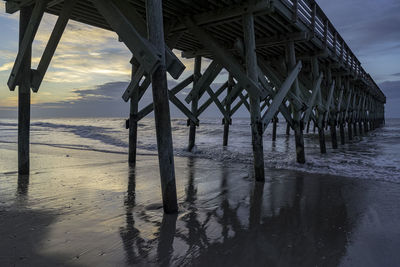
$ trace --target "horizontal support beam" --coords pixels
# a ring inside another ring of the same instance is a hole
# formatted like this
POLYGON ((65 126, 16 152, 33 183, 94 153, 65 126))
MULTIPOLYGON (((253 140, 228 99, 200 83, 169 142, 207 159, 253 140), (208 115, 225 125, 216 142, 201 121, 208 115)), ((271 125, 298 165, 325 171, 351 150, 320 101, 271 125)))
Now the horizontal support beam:
POLYGON ((294 32, 296 33, 291 33, 275 36, 263 38, 260 38, 256 40, 256 48, 267 47, 282 45, 284 45, 288 43, 289 42, 303 42, 308 41, 312 38, 311 37, 310 33, 306 32, 294 32))
MULTIPOLYGON (((254 14, 271 12, 274 9, 272 9, 270 1, 258 1, 257 3, 251 2, 242 4, 232 5, 228 8, 223 8, 200 14, 195 15, 191 18, 196 22, 198 26, 202 26, 213 25, 220 23, 226 22, 236 18, 240 18, 245 13, 254 13, 254 14)), ((188 27, 185 23, 180 23, 172 28, 171 33, 183 31, 186 31, 188 27)))

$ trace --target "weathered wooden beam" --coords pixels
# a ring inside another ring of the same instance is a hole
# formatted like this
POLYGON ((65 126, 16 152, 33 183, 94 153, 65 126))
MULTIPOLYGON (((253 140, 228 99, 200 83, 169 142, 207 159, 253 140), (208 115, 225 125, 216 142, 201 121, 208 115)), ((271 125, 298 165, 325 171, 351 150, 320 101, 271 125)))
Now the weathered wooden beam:
POLYGON ((231 73, 234 77, 249 93, 262 99, 266 97, 268 93, 264 90, 259 87, 257 81, 253 81, 248 78, 240 64, 237 61, 234 56, 225 49, 205 30, 196 25, 194 21, 188 17, 184 20, 191 33, 193 33, 202 44, 213 52, 214 59, 218 61, 226 69, 231 73))
MULTIPOLYGON (((130 100, 129 124, 129 141, 128 160, 128 164, 133 167, 136 165, 136 161, 137 141, 137 131, 138 123, 137 118, 139 99, 139 90, 135 90, 135 91, 130 100)), ((135 72, 138 68, 138 65, 136 65, 132 64, 132 72, 131 77, 133 80, 135 73, 135 72)))
MULTIPOLYGON (((200 57, 196 57, 195 60, 194 65, 193 84, 193 88, 194 88, 200 79, 201 75, 201 62, 202 58, 200 57)), ((188 151, 192 151, 195 145, 196 129, 196 124, 192 121, 190 119, 189 124, 190 128, 189 129, 189 138, 188 151)), ((193 115, 197 118, 198 111, 198 107, 199 95, 196 93, 192 99, 191 104, 191 111, 193 115)))
MULTIPOLYGON (((229 129, 231 122, 232 124, 232 119, 230 118, 231 114, 231 102, 227 100, 226 104, 224 104, 226 108, 226 112, 228 113, 230 119, 228 120, 224 119, 223 121, 224 127, 223 142, 223 146, 225 146, 225 148, 228 144, 229 134, 229 129)), ((232 90, 234 85, 234 81, 232 75, 229 74, 228 81, 227 95, 229 95, 232 90)))
MULTIPOLYGON (((29 174, 30 166, 30 116, 31 94, 30 90, 31 72, 31 64, 32 44, 30 41, 24 49, 25 49, 24 55, 20 62, 21 66, 19 70, 20 75, 19 76, 18 103, 18 174, 29 174)), ((30 23, 34 14, 31 6, 21 8, 20 14, 19 37, 20 46, 26 39, 26 34, 30 34, 28 30, 30 29, 30 23)))
POLYGON ((325 107, 326 105, 326 111, 324 119, 325 124, 326 123, 329 115, 333 100, 333 96, 335 89, 335 81, 332 81, 331 84, 329 92, 327 101, 325 107))
POLYGON ((195 95, 198 99, 201 96, 202 92, 207 90, 207 89, 215 79, 222 69, 222 65, 215 61, 213 61, 208 67, 204 73, 199 79, 193 87, 193 88, 190 93, 189 93, 185 99, 186 103, 190 103, 195 95))
MULTIPOLYGON (((170 90, 169 89, 168 97, 169 101, 170 101, 183 113, 188 117, 188 119, 196 125, 198 125, 199 122, 197 117, 176 97, 176 93, 177 94, 182 90, 189 84, 190 84, 193 79, 193 74, 186 79, 180 83, 170 90)), ((138 112, 136 120, 139 121, 143 118, 147 116, 149 114, 154 110, 154 105, 155 104, 151 103, 146 106, 140 111, 138 112)), ((140 96, 139 94, 139 98, 140 100, 140 96)))
MULTIPOLYGON (((198 114, 199 116, 213 103, 213 99, 211 97, 206 101, 204 102, 198 110, 198 114)), ((218 96, 228 87, 228 83, 226 82, 214 93, 216 97, 220 97, 218 96)))
MULTIPOLYGON (((252 140, 254 172, 255 180, 258 181, 264 181, 265 179, 263 144, 263 126, 260 107, 260 95, 259 90, 250 90, 250 85, 245 85, 244 87, 249 90, 250 101, 251 128, 252 132, 252 140)), ((254 17, 252 13, 247 13, 243 15, 243 27, 245 46, 245 50, 246 66, 248 79, 254 84, 258 84, 258 68, 256 51, 255 40, 254 17)), ((236 74, 232 71, 231 71, 234 76, 236 74)), ((236 77, 240 81, 240 77, 236 77)), ((241 73, 240 68, 239 71, 241 73)))
POLYGON ((37 92, 39 89, 52 58, 54 54, 68 22, 73 9, 77 1, 78 0, 66 0, 60 14, 54 27, 49 40, 44 51, 36 71, 33 72, 32 83, 31 85, 33 92, 37 92))
POLYGON ((303 120, 305 123, 309 122, 310 116, 314 108, 317 95, 318 95, 321 88, 321 84, 323 77, 323 73, 321 72, 317 79, 314 83, 311 96, 307 105, 308 107, 303 118, 303 120))
POLYGON ((302 64, 300 60, 296 65, 290 72, 287 78, 286 79, 282 84, 278 92, 274 98, 271 104, 265 113, 262 118, 263 124, 263 130, 264 132, 268 125, 276 115, 280 106, 282 105, 282 103, 291 87, 297 78, 298 75, 302 67, 302 64))
POLYGON ((165 57, 165 53, 160 53, 160 51, 165 51, 165 43, 164 39, 163 50, 159 50, 150 42, 146 39, 142 37, 135 27, 124 15, 122 11, 111 1, 107 0, 98 0, 93 2, 94 5, 110 26, 118 35, 124 43, 133 54, 136 59, 144 69, 146 73, 151 74, 156 70, 161 63, 161 57, 165 57))
POLYGON ((294 42, 304 42, 309 41, 311 37, 309 32, 296 32, 294 33, 289 33, 276 36, 261 38, 257 39, 256 43, 256 47, 258 48, 262 48, 276 46, 285 45, 289 42, 293 41, 294 42))
MULTIPOLYGON (((272 66, 265 61, 265 60, 260 57, 258 59, 258 63, 260 67, 260 71, 266 76, 268 77, 276 87, 280 87, 285 79, 284 77, 280 77, 280 76, 277 72, 273 70, 272 66)), ((299 110, 303 108, 304 104, 300 98, 293 93, 293 92, 289 91, 288 94, 288 98, 293 105, 299 110)))
POLYGON ((245 97, 242 93, 241 91, 239 94, 239 98, 241 99, 241 103, 245 106, 248 111, 250 112, 250 105, 247 101, 247 100, 249 97, 248 93, 245 97))
POLYGON ((225 120, 230 120, 230 117, 226 110, 225 110, 223 106, 216 95, 209 86, 208 88, 207 86, 206 90, 210 97, 216 105, 217 107, 220 111, 223 116, 224 116, 225 120))
MULTIPOLYGON (((296 108, 292 103, 293 123, 293 128, 295 133, 296 155, 296 159, 298 163, 304 164, 305 162, 304 139, 303 135, 303 131, 301 123, 301 110, 296 108)), ((296 63, 295 45, 294 42, 289 42, 286 48, 286 51, 288 59, 288 69, 295 67, 296 63)), ((298 97, 300 97, 300 91, 299 82, 296 74, 296 77, 292 85, 292 92, 298 97)))
MULTIPOLYGON (((178 209, 177 200, 175 176, 172 137, 171 128, 170 113, 168 97, 168 90, 165 57, 165 53, 162 53, 159 60, 159 64, 154 64, 158 67, 154 71, 150 71, 151 74, 155 121, 158 151, 161 186, 164 212, 169 213, 176 213, 178 209)), ((147 23, 148 29, 149 40, 155 47, 156 51, 165 51, 165 46, 163 21, 162 0, 146 0, 147 23)), ((127 33, 137 32, 133 29, 128 29, 127 33)), ((103 0, 99 0, 95 2, 103 2, 103 0)), ((107 13, 104 9, 102 13, 107 13)), ((145 63, 139 62, 143 65, 145 63)), ((126 37, 130 39, 128 35, 126 37)))
MULTIPOLYGON (((123 92, 122 98, 126 103, 133 95, 137 94, 137 90, 138 91, 140 86, 140 82, 143 78, 143 76, 145 76, 145 70, 143 66, 141 65, 139 65, 139 69, 138 67, 128 86, 124 93, 123 92)), ((148 80, 149 78, 146 77, 148 80)))
MULTIPOLYGON (((148 34, 147 33, 146 22, 138 12, 134 5, 129 4, 129 2, 125 0, 113 0, 113 2, 123 14, 134 26, 142 37, 146 39, 148 34)), ((167 71, 174 79, 178 79, 185 69, 185 66, 172 51, 166 44, 165 47, 165 54, 167 71)))
MULTIPOLYGON (((233 116, 242 105, 244 104, 243 99, 241 99, 232 109, 230 115, 231 116, 233 116)), ((244 100, 248 100, 246 99, 250 96, 247 94, 244 96, 244 100)), ((246 102, 247 104, 247 101, 246 102)))
POLYGON ((46 1, 42 0, 38 0, 35 5, 33 9, 32 14, 28 16, 30 17, 29 22, 24 30, 24 34, 22 39, 19 44, 19 50, 13 67, 9 78, 7 83, 10 90, 13 91, 19 82, 21 71, 24 67, 23 64, 25 60, 25 56, 31 49, 32 43, 36 34, 45 10, 46 5, 46 1))

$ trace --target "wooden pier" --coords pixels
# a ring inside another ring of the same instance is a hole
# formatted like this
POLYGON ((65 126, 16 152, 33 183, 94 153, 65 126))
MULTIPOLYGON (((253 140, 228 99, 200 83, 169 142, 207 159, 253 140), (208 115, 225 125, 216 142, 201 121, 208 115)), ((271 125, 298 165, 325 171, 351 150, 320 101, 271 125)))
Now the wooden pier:
POLYGON ((264 181, 263 133, 272 121, 275 140, 278 115, 286 121, 288 126, 287 133, 294 132, 297 163, 306 163, 303 134, 306 126, 308 133, 311 122, 318 131, 321 153, 326 153, 325 132, 329 127, 333 149, 338 148, 338 138, 341 145, 356 135, 361 135, 378 127, 384 123, 385 96, 317 4, 312 0, 128 0, 8 0, 5 9, 9 13, 20 11, 20 44, 18 54, 8 82, 9 89, 13 92, 18 85, 19 101, 18 158, 19 164, 19 173, 29 173, 29 149, 30 93, 38 91, 62 35, 70 19, 115 32, 132 54, 132 79, 122 96, 124 101, 130 101, 129 120, 129 164, 135 166, 138 122, 154 110, 156 126, 160 173, 164 211, 171 214, 177 211, 174 164, 169 105, 171 101, 188 119, 189 134, 188 151, 195 146, 196 128, 200 124, 199 117, 212 104, 216 105, 221 114, 224 131, 223 145, 228 146, 229 130, 233 116, 242 105, 250 112, 255 181, 264 181), (37 69, 31 69, 31 46, 44 13, 55 14, 58 18, 37 69), (186 67, 171 50, 182 52, 182 57, 194 60, 194 71, 184 79, 180 78, 186 67), (139 111, 138 103, 152 84, 153 102, 139 111), (217 78, 226 77, 227 81, 218 89, 211 89, 211 85, 217 78), (181 81, 173 88, 167 88, 167 72, 172 78, 181 81), (185 88, 192 88, 183 102, 176 95, 185 88), (211 62, 202 74, 202 61, 211 62))

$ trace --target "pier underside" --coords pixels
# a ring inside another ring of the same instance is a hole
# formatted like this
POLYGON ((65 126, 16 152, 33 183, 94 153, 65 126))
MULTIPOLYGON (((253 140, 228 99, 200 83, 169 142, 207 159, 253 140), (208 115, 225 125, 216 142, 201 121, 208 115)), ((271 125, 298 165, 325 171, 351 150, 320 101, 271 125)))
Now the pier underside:
POLYGON ((223 119, 224 131, 224 146, 228 145, 229 127, 232 123, 232 117, 242 105, 250 112, 254 161, 254 178, 258 181, 264 181, 263 133, 272 121, 275 134, 278 117, 286 120, 289 134, 292 128, 296 144, 296 158, 298 163, 306 163, 304 147, 303 132, 312 123, 318 130, 321 153, 326 153, 325 132, 329 126, 333 150, 338 147, 337 129, 339 129, 341 145, 346 142, 345 127, 348 131, 348 139, 374 129, 384 123, 384 112, 385 96, 358 60, 315 1, 307 0, 262 0, 258 1, 222 0, 167 0, 130 1, 126 0, 99 0, 95 1, 77 0, 59 1, 6 1, 7 12, 12 13, 20 10, 20 47, 8 84, 11 91, 19 85, 19 145, 19 173, 29 173, 29 124, 30 88, 34 93, 38 91, 59 41, 70 19, 115 32, 132 53, 132 80, 122 97, 125 102, 130 101, 129 119, 127 123, 129 130, 129 165, 135 166, 138 121, 154 111, 155 115, 164 211, 173 213, 177 211, 173 152, 169 108, 169 101, 187 116, 190 129, 188 148, 189 152, 195 146, 196 128, 199 124, 199 116, 212 104, 216 105, 223 119), (30 50, 44 12, 54 14, 58 19, 37 69, 30 70, 30 50), (174 53, 173 49, 181 51, 182 57, 194 60, 194 72, 182 77, 186 67, 174 53), (153 102, 139 111, 138 103, 152 84, 153 102), (167 87, 167 73, 180 83, 173 88, 167 87), (192 88, 183 102, 176 95, 186 88, 192 88), (227 80, 216 91, 211 86, 220 77, 227 80), (202 73, 202 61, 210 64, 202 73))

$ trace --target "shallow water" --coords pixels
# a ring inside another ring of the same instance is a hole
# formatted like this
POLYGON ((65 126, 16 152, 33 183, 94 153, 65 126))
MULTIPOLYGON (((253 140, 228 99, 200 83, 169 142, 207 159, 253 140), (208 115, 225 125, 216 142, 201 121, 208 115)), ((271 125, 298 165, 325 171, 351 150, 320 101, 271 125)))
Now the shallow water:
MULTIPOLYGON (((279 123, 276 143, 271 141, 271 125, 264 135, 264 143, 265 165, 270 168, 299 170, 312 173, 331 174, 350 177, 388 181, 400 184, 400 119, 389 119, 384 127, 369 133, 365 136, 359 137, 336 150, 330 149, 329 133, 326 134, 328 153, 324 155, 319 154, 318 136, 311 132, 305 135, 306 164, 300 165, 295 162, 294 135, 287 137, 285 133, 286 123, 279 123)), ((112 153, 127 153, 128 139, 128 132, 125 128, 125 121, 121 118, 74 118, 72 119, 53 119, 33 120, 31 128, 31 143, 84 150, 102 151, 112 153)), ((252 163, 250 126, 248 119, 234 119, 230 132, 229 145, 226 149, 222 147, 223 126, 219 119, 201 119, 196 136, 196 148, 194 153, 187 153, 186 148, 188 141, 188 128, 184 119, 172 119, 174 150, 176 155, 185 156, 193 156, 215 160, 222 162, 231 162, 252 163)), ((145 118, 139 124, 138 142, 139 154, 155 154, 157 150, 153 118, 145 118)), ((17 139, 17 126, 16 121, 0 119, 0 144, 15 144, 17 139)), ((11 171, 0 163, 0 171, 11 171)))
POLYGON ((303 173, 294 171, 268 170, 266 183, 255 183, 249 173, 250 165, 233 162, 222 162, 190 157, 175 157, 179 211, 178 215, 164 215, 162 210, 157 156, 141 156, 134 171, 129 169, 124 155, 33 145, 32 161, 35 168, 28 177, 13 173, 0 173, 0 266, 234 266, 396 266, 400 259, 397 250, 400 245, 399 208, 400 187, 391 183, 303 173))

